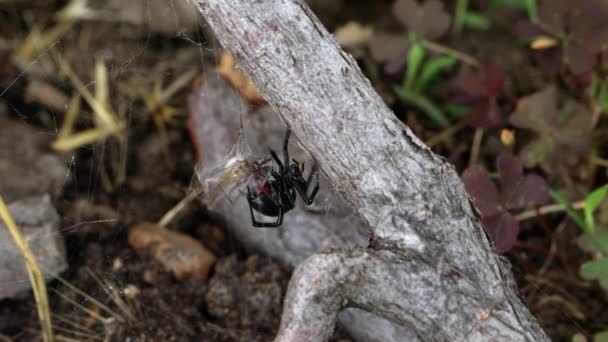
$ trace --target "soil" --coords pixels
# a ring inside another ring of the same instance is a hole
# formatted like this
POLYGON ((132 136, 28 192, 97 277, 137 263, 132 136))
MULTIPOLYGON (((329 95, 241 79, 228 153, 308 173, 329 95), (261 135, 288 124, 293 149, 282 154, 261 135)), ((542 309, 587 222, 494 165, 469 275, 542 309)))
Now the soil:
MULTIPOLYGON (((48 283, 56 333, 77 340, 146 341, 270 341, 277 330, 290 271, 272 259, 245 251, 226 229, 197 203, 191 203, 171 225, 174 229, 197 239, 218 258, 208 280, 178 280, 153 259, 137 254, 127 242, 129 227, 142 222, 155 222, 186 195, 191 187, 197 154, 190 139, 186 114, 167 121, 165 140, 143 101, 124 89, 151 89, 158 80, 165 86, 193 66, 212 67, 217 61, 217 44, 203 38, 203 29, 184 35, 165 36, 154 32, 151 28, 117 23, 83 21, 63 36, 51 53, 40 53, 40 61, 24 74, 9 58, 32 28, 31 17, 39 28, 52 26, 53 10, 61 8, 63 2, 49 0, 31 6, 19 5, 0 10, 0 18, 8 24, 0 27, 0 37, 13 37, 10 48, 0 48, 0 89, 5 90, 0 100, 8 104, 11 119, 24 121, 39 131, 55 132, 64 115, 39 102, 28 102, 24 96, 28 81, 41 78, 66 95, 74 93, 71 85, 59 72, 54 63, 53 52, 70 63, 75 73, 87 83, 92 81, 95 60, 103 60, 109 68, 113 107, 128 120, 128 148, 117 153, 113 143, 98 144, 62 155, 71 170, 71 179, 54 201, 62 218, 70 268, 62 277, 69 285, 57 280, 48 283), (104 185, 103 174, 115 175, 115 157, 122 154, 127 160, 125 181, 109 190, 104 185)), ((551 231, 561 223, 552 217, 527 222, 519 239, 525 242, 508 253, 520 287, 533 312, 553 341, 569 341, 575 333, 591 334, 608 327, 608 296, 597 284, 581 281, 577 269, 583 257, 575 242, 580 230, 569 222, 563 222, 563 229, 548 235, 543 227, 549 226, 551 231)), ((513 76, 512 93, 526 93, 544 83, 547 76, 537 69, 532 57, 515 50, 503 32, 465 37, 449 43, 484 60, 500 49, 500 62, 513 76)), ((39 325, 33 297, 0 301, 0 338, 6 336, 15 341, 39 340, 39 325)), ((434 150, 454 163, 461 172, 467 162, 472 130, 465 129, 434 150)), ((320 15, 331 29, 353 18, 375 22, 363 8, 367 4, 354 6, 352 17, 332 6, 320 15)), ((438 134, 430 123, 413 115, 411 109, 398 107, 397 114, 424 139, 438 134)), ((185 114, 189 86, 171 97, 169 104, 185 114)), ((482 148, 481 159, 495 153, 496 133, 482 148)), ((385 13, 391 2, 379 2, 370 13, 385 13)), ((349 341, 348 336, 338 328, 332 340, 349 341)), ((91 127, 92 122, 78 122, 77 128, 91 127)))

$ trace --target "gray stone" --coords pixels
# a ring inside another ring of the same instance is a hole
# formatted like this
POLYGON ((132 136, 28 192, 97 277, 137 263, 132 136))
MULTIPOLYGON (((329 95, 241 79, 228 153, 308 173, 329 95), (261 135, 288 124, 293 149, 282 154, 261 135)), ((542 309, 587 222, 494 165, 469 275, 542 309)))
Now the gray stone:
MULTIPOLYGON (((42 195, 24 199, 8 205, 8 209, 19 228, 24 238, 28 241, 45 279, 51 279, 67 268, 66 255, 64 241, 59 229, 59 216, 52 204, 49 195, 42 195)), ((0 299, 17 297, 26 293, 31 287, 29 278, 23 257, 4 223, 0 221, 0 299)))
POLYGON ((50 133, 13 119, 10 119, 6 113, 6 108, 0 104, 0 193, 6 202, 10 202, 34 195, 48 193, 55 197, 61 194, 63 186, 69 179, 69 174, 65 162, 55 154, 51 153, 48 147, 53 137, 50 133))

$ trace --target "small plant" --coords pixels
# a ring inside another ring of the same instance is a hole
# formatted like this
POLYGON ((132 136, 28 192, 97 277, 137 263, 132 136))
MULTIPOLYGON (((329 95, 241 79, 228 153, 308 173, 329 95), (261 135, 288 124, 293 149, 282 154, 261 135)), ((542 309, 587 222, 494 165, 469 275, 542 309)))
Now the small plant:
POLYGON ((497 126, 501 124, 503 120, 498 103, 499 97, 505 96, 505 90, 504 88, 506 76, 504 70, 499 66, 494 64, 490 64, 481 69, 463 68, 460 73, 457 79, 458 87, 463 92, 462 101, 470 105, 466 120, 468 125, 477 128, 488 128, 497 126))
POLYGON ((481 30, 485 31, 490 29, 491 25, 490 19, 486 16, 479 12, 471 10, 469 7, 469 0, 458 0, 456 4, 456 8, 452 30, 454 34, 459 34, 462 30, 463 27, 465 27, 477 30, 481 30))
POLYGON ((436 124, 440 127, 445 128, 451 124, 448 119, 443 113, 425 94, 428 89, 437 76, 442 70, 450 68, 456 63, 456 59, 450 56, 442 56, 434 58, 424 62, 426 51, 422 45, 415 43, 409 54, 406 72, 403 83, 401 87, 396 87, 395 91, 400 100, 411 104, 423 110, 426 115, 436 124))
POLYGON ((562 62, 576 75, 588 73, 600 62, 602 49, 608 40, 608 23, 605 19, 608 15, 608 4, 602 0, 571 1, 567 0, 540 1, 537 18, 531 18, 536 30, 526 30, 533 39, 532 47, 539 48, 552 47, 557 43, 561 48, 562 62), (547 42, 552 40, 552 44, 540 44, 537 42, 547 42))
POLYGON ((608 183, 590 193, 585 199, 585 206, 582 214, 574 209, 569 201, 560 192, 551 191, 551 196, 558 202, 564 206, 569 216, 583 229, 584 233, 578 240, 579 247, 588 252, 593 253, 594 259, 583 263, 580 270, 581 277, 587 280, 598 280, 601 286, 608 290, 608 226, 603 222, 597 223, 594 215, 598 209, 603 204, 608 192, 608 183))
POLYGON ((532 22, 537 22, 538 18, 538 11, 537 4, 536 0, 491 0, 491 7, 499 6, 503 6, 518 10, 526 11, 528 15, 529 20, 532 22))
POLYGON ((589 151, 590 142, 590 133, 592 129, 592 119, 591 114, 584 106, 573 100, 565 101, 563 105, 559 107, 558 96, 558 89, 552 85, 541 91, 519 100, 515 111, 510 118, 510 123, 516 127, 537 132, 537 138, 524 147, 519 155, 525 166, 530 167, 538 165, 543 166, 547 171, 551 171, 553 165, 573 164, 589 151))
POLYGON ((436 40, 445 34, 449 29, 451 21, 450 15, 444 10, 442 2, 437 0, 430 0, 420 4, 414 0, 396 0, 392 8, 392 13, 404 30, 400 33, 391 33, 380 31, 375 31, 370 46, 372 57, 377 61, 385 64, 385 71, 389 73, 396 73, 403 69, 410 53, 410 49, 415 47, 416 41, 431 40, 436 40))
POLYGON ((461 176, 466 190, 481 213, 481 218, 487 233, 494 242, 499 253, 503 253, 511 249, 517 240, 519 229, 519 224, 512 212, 534 206, 545 204, 549 201, 548 187, 544 179, 535 174, 524 175, 523 165, 520 160, 511 155, 500 155, 496 161, 496 166, 500 180, 500 192, 486 168, 480 165, 474 165, 466 169, 461 176))
POLYGON ((399 33, 391 33, 380 31, 375 31, 369 46, 372 57, 377 61, 384 64, 384 71, 390 74, 399 73, 407 64, 407 67, 402 86, 395 89, 399 99, 422 110, 439 127, 446 128, 450 126, 450 122, 439 107, 432 102, 425 94, 440 72, 451 67, 458 61, 475 66, 480 65, 475 59, 465 54, 434 42, 448 32, 452 18, 445 12, 442 2, 437 0, 429 0, 420 4, 414 0, 395 0, 392 9, 392 13, 405 32, 399 33), (427 59, 428 51, 437 52, 439 56, 427 59))
POLYGON ((597 73, 593 73, 590 84, 589 89, 589 94, 591 101, 599 106, 600 111, 604 113, 608 113, 608 82, 604 76, 604 78, 600 77, 597 73))

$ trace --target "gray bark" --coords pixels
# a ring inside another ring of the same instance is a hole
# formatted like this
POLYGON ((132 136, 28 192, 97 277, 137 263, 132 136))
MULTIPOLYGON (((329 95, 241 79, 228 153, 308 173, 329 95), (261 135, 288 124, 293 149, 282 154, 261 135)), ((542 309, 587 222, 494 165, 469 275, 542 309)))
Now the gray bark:
POLYGON ((330 335, 338 312, 345 307, 359 307, 410 328, 423 340, 504 341, 547 340, 546 336, 517 295, 507 263, 495 254, 484 232, 479 219, 453 167, 423 144, 398 120, 375 92, 352 58, 342 50, 304 3, 296 0, 193 0, 222 44, 237 60, 242 71, 248 75, 293 131, 305 149, 311 153, 333 186, 371 229, 372 239, 369 248, 342 250, 317 254, 298 266, 291 281, 284 305, 284 314, 276 341, 322 341, 330 335))

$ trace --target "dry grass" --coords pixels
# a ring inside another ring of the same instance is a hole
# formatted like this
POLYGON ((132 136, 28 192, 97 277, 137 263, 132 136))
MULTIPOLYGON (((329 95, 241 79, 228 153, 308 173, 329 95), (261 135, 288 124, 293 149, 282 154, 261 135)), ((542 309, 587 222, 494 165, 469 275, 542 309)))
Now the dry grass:
POLYGON ((1 195, 0 198, 0 216, 23 256, 34 294, 37 309, 42 329, 42 337, 45 342, 52 342, 55 340, 53 332, 48 296, 46 288, 45 280, 33 253, 10 214, 1 195))

